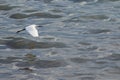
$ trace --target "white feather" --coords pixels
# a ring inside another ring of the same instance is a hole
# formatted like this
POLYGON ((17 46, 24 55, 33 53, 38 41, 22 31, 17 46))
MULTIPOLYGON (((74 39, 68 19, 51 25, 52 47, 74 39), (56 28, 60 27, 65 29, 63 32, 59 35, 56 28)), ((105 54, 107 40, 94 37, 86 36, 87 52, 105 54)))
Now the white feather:
POLYGON ((26 31, 31 35, 34 37, 38 37, 39 36, 38 31, 36 28, 38 26, 34 24, 26 27, 25 26, 26 31))

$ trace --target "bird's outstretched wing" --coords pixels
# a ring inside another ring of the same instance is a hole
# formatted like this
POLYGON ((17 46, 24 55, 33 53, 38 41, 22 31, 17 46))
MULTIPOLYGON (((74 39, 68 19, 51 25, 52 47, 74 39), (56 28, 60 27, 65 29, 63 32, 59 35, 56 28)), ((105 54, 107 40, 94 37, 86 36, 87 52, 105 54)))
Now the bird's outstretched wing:
POLYGON ((34 37, 38 37, 39 36, 38 31, 36 28, 36 25, 32 25, 28 26, 25 28, 28 33, 34 37))

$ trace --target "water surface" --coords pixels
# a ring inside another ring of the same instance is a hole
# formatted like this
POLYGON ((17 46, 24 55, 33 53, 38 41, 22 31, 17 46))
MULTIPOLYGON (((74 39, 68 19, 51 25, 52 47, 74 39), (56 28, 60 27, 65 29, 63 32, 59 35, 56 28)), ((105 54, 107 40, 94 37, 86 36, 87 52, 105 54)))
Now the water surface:
POLYGON ((0 80, 58 80, 120 80, 120 35, 120 9, 119 11, 120 5, 120 0, 0 0, 0 66, 0 80), (43 26, 38 29, 40 37, 34 38, 25 31, 18 34, 16 34, 17 31, 31 24, 35 24, 43 26))

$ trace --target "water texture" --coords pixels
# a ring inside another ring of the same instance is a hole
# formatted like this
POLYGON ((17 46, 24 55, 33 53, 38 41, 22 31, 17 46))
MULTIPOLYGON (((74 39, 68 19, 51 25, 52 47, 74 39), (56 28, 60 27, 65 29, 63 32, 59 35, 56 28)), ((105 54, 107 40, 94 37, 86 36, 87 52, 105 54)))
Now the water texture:
POLYGON ((0 0, 0 80, 120 80, 120 8, 120 0, 0 0), (30 35, 25 31, 18 34, 16 32, 31 24, 35 24, 43 26, 43 27, 38 28, 39 33, 40 37, 35 38, 30 35))

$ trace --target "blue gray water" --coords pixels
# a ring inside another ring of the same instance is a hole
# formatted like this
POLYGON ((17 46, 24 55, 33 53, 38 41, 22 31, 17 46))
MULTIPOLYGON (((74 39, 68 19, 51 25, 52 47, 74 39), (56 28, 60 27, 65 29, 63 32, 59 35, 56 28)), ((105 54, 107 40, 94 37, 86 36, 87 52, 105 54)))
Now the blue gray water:
POLYGON ((0 0, 0 80, 120 80, 120 8, 120 0, 0 0), (16 34, 17 31, 31 24, 35 24, 43 26, 43 27, 38 28, 40 37, 34 38, 25 31, 18 34, 16 34))

